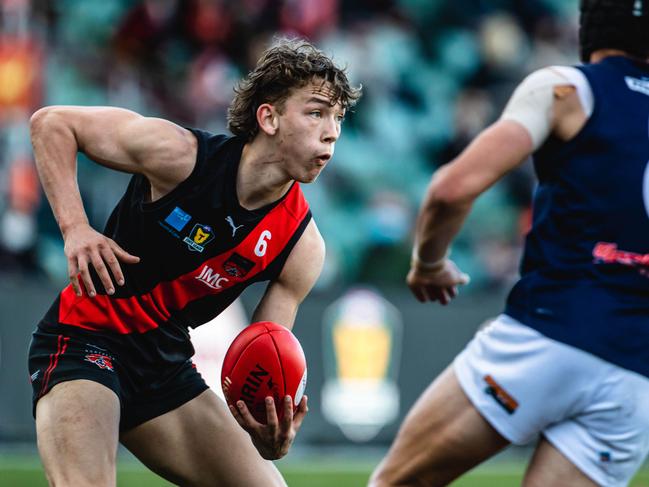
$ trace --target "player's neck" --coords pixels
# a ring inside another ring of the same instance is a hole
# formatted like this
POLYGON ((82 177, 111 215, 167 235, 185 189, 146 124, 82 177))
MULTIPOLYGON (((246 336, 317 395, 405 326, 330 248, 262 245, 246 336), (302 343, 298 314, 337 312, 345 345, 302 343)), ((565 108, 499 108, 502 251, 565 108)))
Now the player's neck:
MULTIPOLYGON (((590 62, 595 63, 599 62, 608 57, 617 56, 622 56, 634 59, 639 59, 625 51, 618 49, 599 49, 592 52, 590 56, 590 62)), ((638 60, 647 62, 647 60, 640 59, 638 60)))
POLYGON ((253 141, 246 144, 243 149, 236 180, 236 186, 239 203, 242 207, 251 210, 259 208, 278 200, 289 190, 292 181, 282 169, 283 155, 273 147, 269 141, 262 137, 256 137, 253 141))

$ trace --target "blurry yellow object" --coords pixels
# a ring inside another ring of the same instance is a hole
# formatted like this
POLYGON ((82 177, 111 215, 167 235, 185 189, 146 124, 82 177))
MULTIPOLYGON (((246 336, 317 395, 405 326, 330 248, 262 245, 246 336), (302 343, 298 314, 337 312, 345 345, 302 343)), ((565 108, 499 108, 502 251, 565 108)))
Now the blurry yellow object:
POLYGON ((370 324, 348 323, 343 321, 336 324, 334 328, 334 339, 338 369, 338 375, 340 379, 369 379, 382 380, 386 375, 390 359, 391 339, 389 330, 385 327, 378 325, 370 324))
POLYGON ((33 79, 33 74, 30 66, 29 59, 24 56, 14 56, 16 57, 0 58, 0 105, 13 105, 21 103, 26 97, 33 79))

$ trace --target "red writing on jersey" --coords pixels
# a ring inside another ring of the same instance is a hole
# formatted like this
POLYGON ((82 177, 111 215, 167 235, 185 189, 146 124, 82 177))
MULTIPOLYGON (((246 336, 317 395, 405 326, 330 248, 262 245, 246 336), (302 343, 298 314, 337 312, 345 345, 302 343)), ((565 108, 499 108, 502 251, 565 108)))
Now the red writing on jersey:
POLYGON ((609 264, 619 264, 629 266, 649 266, 649 254, 642 254, 631 252, 618 250, 616 243, 598 242, 593 250, 592 254, 597 262, 609 264))
POLYGON ((142 333, 153 329, 168 320, 172 312, 181 310, 191 302, 211 294, 219 293, 235 285, 252 278, 267 268, 286 246, 308 212, 308 205, 297 182, 291 189, 284 201, 271 210, 239 245, 201 263, 199 267, 171 281, 161 282, 150 292, 142 295, 125 298, 116 298, 101 294, 91 299, 86 293, 81 297, 76 296, 70 284, 63 290, 60 297, 59 322, 95 331, 111 331, 123 334, 132 333, 142 333), (250 272, 238 277, 224 272, 224 264, 234 251, 255 264, 250 272))

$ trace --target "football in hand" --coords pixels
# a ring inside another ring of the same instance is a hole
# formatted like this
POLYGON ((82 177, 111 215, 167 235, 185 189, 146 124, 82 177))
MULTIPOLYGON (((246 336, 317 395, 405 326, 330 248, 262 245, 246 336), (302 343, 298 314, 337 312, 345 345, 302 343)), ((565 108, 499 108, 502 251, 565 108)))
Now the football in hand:
POLYGON ((222 366, 221 381, 224 394, 228 404, 236 407, 237 401, 242 400, 255 419, 260 423, 267 424, 265 397, 273 397, 279 421, 284 415, 284 396, 291 395, 294 413, 302 398, 307 381, 307 371, 305 355, 299 342, 288 328, 272 322, 256 322, 247 327, 234 339, 227 352, 222 366))

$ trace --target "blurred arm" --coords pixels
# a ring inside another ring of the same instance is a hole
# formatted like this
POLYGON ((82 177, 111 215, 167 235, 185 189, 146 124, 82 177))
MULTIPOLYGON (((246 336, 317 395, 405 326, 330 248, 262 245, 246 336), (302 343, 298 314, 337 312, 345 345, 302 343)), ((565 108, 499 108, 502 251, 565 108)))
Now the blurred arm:
POLYGON ((476 198, 542 145, 550 134, 564 141, 572 139, 583 127, 592 111, 592 93, 585 77, 579 70, 572 68, 554 67, 540 70, 527 77, 514 92, 500 120, 482 132, 454 161, 443 167, 434 175, 419 213, 410 272, 406 280, 414 295, 422 302, 439 300, 441 304, 447 304, 457 293, 457 286, 468 283, 469 277, 459 271, 452 261, 446 258, 451 241, 459 231, 476 198))
POLYGON ((414 256, 419 262, 441 263, 451 240, 458 232, 475 199, 509 171, 517 166, 542 145, 551 133, 563 141, 570 140, 580 131, 593 110, 592 92, 584 74, 575 68, 552 67, 539 70, 530 75, 516 88, 499 121, 483 131, 461 155, 436 173, 430 185, 419 218, 414 256))
POLYGON ((469 277, 459 271, 453 262, 446 258, 451 241, 459 231, 476 198, 512 169, 526 159, 532 151, 532 140, 527 130, 517 122, 501 120, 486 129, 455 159, 436 172, 429 186, 417 219, 411 269, 406 279, 409 287, 420 302, 439 300, 445 306, 457 293, 457 286, 468 283, 469 277))
POLYGON ((269 284, 264 295, 256 309, 253 315, 252 322, 263 321, 272 321, 292 329, 298 307, 312 288, 320 274, 324 263, 325 251, 324 241, 314 221, 312 219, 290 254, 278 279, 269 284))
POLYGON ((458 233, 475 199, 511 170, 523 162, 532 152, 532 141, 527 131, 518 123, 506 120, 497 122, 483 131, 456 159, 439 169, 435 174, 429 186, 417 220, 415 256, 423 263, 432 263, 440 261, 445 257, 452 238, 458 233))
POLYGON ((578 68, 562 66, 553 66, 538 70, 526 77, 513 93, 501 116, 501 120, 510 120, 520 123, 528 132, 533 142, 533 150, 539 149, 551 133, 562 140, 569 140, 576 135, 593 112, 594 100, 592 90, 584 74, 578 68))

